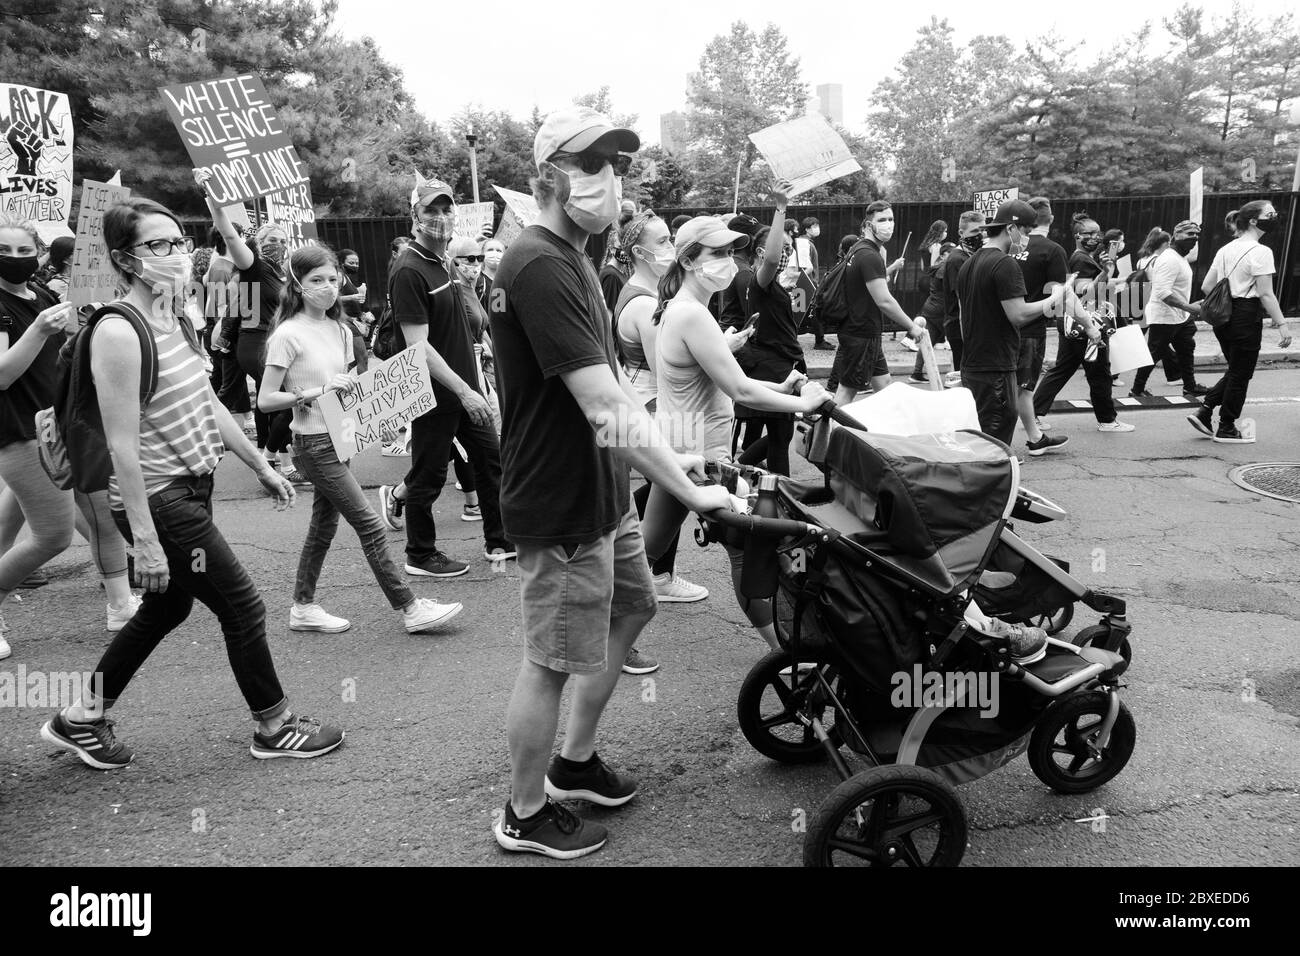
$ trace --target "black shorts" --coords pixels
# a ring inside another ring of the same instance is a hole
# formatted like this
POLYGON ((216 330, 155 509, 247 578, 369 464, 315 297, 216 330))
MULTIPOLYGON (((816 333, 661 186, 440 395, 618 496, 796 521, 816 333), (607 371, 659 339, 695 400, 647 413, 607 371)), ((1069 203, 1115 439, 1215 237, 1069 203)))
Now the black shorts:
POLYGON ((1017 382, 1020 389, 1032 392, 1036 387, 1042 372, 1045 354, 1046 338, 1022 336, 1020 340, 1016 374, 1017 382))
POLYGON ((889 376, 889 367, 883 352, 881 335, 863 338, 841 334, 838 337, 838 345, 833 363, 830 380, 854 390, 861 391, 870 387, 872 377, 889 376))

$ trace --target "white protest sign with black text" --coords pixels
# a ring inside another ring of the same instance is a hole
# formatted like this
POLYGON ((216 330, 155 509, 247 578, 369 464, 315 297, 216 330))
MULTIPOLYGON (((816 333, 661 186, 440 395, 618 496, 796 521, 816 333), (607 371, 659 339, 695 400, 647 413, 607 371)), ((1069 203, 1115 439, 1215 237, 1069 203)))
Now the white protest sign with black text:
POLYGON ((1018 186, 1004 189, 996 189, 974 192, 972 202, 974 211, 982 213, 986 219, 992 219, 1000 205, 1005 202, 1019 199, 1019 193, 1018 186))
POLYGON ((357 377, 357 387, 345 394, 328 392, 318 402, 339 460, 347 461, 366 448, 381 441, 383 436, 433 409, 436 403, 422 343, 408 348, 357 377))
MULTIPOLYGON (((71 234, 68 227, 73 187, 73 127, 69 101, 66 94, 16 84, 0 83, 0 212, 20 221, 33 220, 43 241, 71 234)), ((29 51, 34 57, 39 51, 29 51)))
POLYGON ((1190 221, 1199 225, 1203 224, 1204 174, 1204 167, 1199 167, 1191 173, 1189 182, 1190 204, 1190 210, 1189 217, 1190 221))
POLYGON ((94 303, 112 301, 120 279, 112 265, 102 234, 103 213, 113 204, 124 201, 130 197, 130 189, 116 185, 89 180, 83 180, 67 296, 67 301, 78 307, 94 303))
POLYGON ((283 227, 287 233, 287 244, 290 252, 317 240, 316 216, 311 197, 309 182, 305 181, 283 191, 267 195, 267 220, 283 227))
POLYGON ((777 124, 748 136, 767 162, 776 177, 790 182, 792 188, 788 196, 792 198, 828 182, 860 171, 861 167, 842 138, 823 114, 812 114, 777 124))
POLYGON ((478 241, 485 229, 491 230, 495 214, 495 205, 491 202, 457 204, 455 208, 456 212, 456 222, 453 235, 478 241))

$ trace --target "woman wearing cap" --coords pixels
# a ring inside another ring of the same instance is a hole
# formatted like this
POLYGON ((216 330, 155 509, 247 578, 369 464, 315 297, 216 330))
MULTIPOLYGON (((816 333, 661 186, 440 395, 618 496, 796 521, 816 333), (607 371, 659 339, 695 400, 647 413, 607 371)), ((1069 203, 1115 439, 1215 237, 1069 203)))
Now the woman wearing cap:
MULTIPOLYGON (((681 226, 674 245, 675 260, 659 282, 659 303, 652 317, 655 342, 658 405, 656 415, 661 430, 678 453, 701 455, 708 461, 729 459, 733 418, 733 399, 760 411, 790 415, 817 410, 829 397, 822 388, 793 369, 781 383, 764 381, 745 376, 706 305, 711 296, 729 284, 737 267, 732 259, 732 248, 749 244, 749 236, 727 229, 716 217, 698 217, 681 226), (801 395, 791 394, 802 385, 801 395)), ((650 491, 643 526, 647 554, 652 561, 664 554, 688 513, 686 507, 657 487, 650 491)), ((728 547, 737 598, 750 621, 773 650, 778 647, 770 601, 748 601, 739 592, 743 552, 728 547)), ((780 244, 785 241, 785 231, 774 227, 776 253, 770 248, 758 270, 770 285, 775 285, 780 244)), ((780 185, 778 195, 783 199, 785 184, 780 185)))
POLYGON ((1219 443, 1254 443, 1254 433, 1243 433, 1237 426, 1261 347, 1264 315, 1268 315, 1274 327, 1283 327, 1284 342, 1290 344, 1285 320, 1274 291, 1273 278, 1276 272, 1273 250, 1261 241, 1278 227, 1279 220, 1275 207, 1268 200, 1257 200, 1240 207, 1234 221, 1238 237, 1219 249, 1202 284, 1202 291, 1207 295, 1224 277, 1228 279, 1231 298, 1231 313, 1227 323, 1213 330, 1228 365, 1227 371, 1202 400, 1202 406, 1187 419, 1197 431, 1219 443), (1216 408, 1220 410, 1218 430, 1213 429, 1213 415, 1216 408))

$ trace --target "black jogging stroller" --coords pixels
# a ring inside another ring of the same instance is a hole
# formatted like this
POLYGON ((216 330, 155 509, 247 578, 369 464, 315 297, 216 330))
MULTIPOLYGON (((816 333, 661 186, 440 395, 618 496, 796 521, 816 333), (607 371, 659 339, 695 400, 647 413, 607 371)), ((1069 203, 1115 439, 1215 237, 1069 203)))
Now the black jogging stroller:
POLYGON ((697 542, 725 541, 746 550, 740 591, 748 598, 773 597, 777 631, 783 646, 755 664, 738 693, 738 717, 742 732, 759 753, 786 764, 831 760, 843 780, 807 825, 805 865, 957 865, 966 850, 968 820, 953 785, 979 778, 1027 751, 1033 773, 1056 792, 1079 795, 1105 784, 1123 769, 1134 749, 1135 725, 1118 692, 1130 655, 1125 601, 1088 588, 1016 535, 1011 520, 1041 521, 1059 509, 1018 486, 1018 463, 1003 443, 976 431, 909 437, 873 435, 829 403, 824 411, 838 422, 826 449, 824 482, 801 483, 742 466, 711 465, 712 476, 736 492, 738 476, 758 484, 760 504, 775 495, 777 517, 719 511, 701 516, 697 542), (1067 642, 1025 629, 1046 608, 1077 601, 1102 614, 1101 620, 1067 642), (870 768, 854 774, 841 751, 845 746, 866 760, 870 768), (1025 654, 1026 637, 1040 645, 1036 654, 1025 654))

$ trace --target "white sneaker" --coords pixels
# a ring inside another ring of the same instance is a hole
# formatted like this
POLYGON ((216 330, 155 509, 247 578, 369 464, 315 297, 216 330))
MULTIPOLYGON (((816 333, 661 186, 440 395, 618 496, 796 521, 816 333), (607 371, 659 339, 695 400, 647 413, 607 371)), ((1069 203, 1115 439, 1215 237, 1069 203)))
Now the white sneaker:
POLYGON ((1131 432, 1135 430, 1134 425, 1115 420, 1111 422, 1099 424, 1097 430, 1100 432, 1131 432))
POLYGON ((951 387, 958 387, 962 385, 961 374, 959 371, 953 371, 946 374, 944 381, 946 386, 951 387))
POLYGON ((655 590, 659 601, 665 603, 695 603, 706 599, 709 595, 708 590, 702 586, 697 585, 671 573, 663 573, 654 577, 655 590))
POLYGON ((462 603, 440 604, 425 598, 417 598, 410 610, 402 612, 404 625, 408 633, 424 633, 451 620, 463 609, 462 603))
POLYGON ((118 633, 132 617, 141 605, 141 598, 132 594, 129 602, 121 608, 115 608, 111 603, 106 606, 106 630, 110 633, 118 633))
POLYGON ((389 443, 384 446, 381 453, 382 457, 406 457, 410 455, 409 447, 404 438, 389 443))
MULTIPOLYGON (((806 674, 812 672, 816 667, 815 663, 808 661, 803 661, 798 664, 799 674, 801 677, 806 674)), ((785 678, 790 678, 793 672, 793 668, 789 666, 779 671, 779 676, 785 678)))
POLYGON ((919 346, 910 336, 903 338, 902 343, 903 347, 914 352, 919 352, 919 346))
POLYGON ((6 659, 11 656, 12 651, 10 646, 5 639, 3 633, 0 633, 0 660, 6 659))
POLYGON ((1035 421, 1040 431, 1050 431, 1052 427, 1050 423, 1047 419, 1035 417, 1035 421))
POLYGON ((318 603, 307 605, 293 604, 290 615, 290 629, 296 631, 312 631, 324 633, 339 633, 347 630, 352 626, 348 620, 329 614, 318 603))

